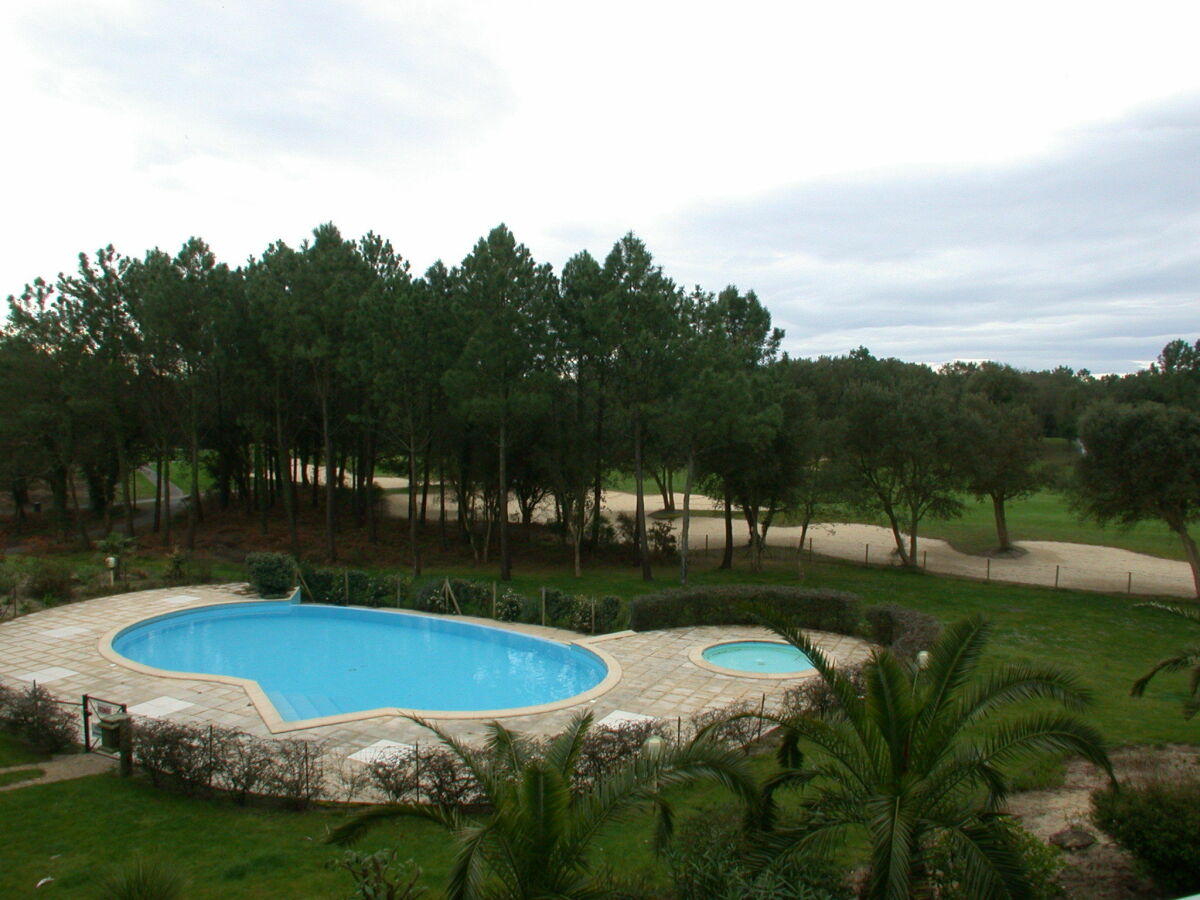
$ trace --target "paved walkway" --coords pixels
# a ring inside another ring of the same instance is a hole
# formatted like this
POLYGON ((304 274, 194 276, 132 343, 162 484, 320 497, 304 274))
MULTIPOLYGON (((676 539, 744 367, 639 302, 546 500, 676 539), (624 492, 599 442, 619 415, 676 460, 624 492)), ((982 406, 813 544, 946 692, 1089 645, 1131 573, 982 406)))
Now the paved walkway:
MULTIPOLYGON (((83 693, 130 705, 130 714, 212 723, 263 737, 273 736, 244 687, 194 678, 167 677, 134 670, 104 657, 98 647, 108 632, 151 616, 205 605, 247 602, 231 585, 156 590, 105 597, 49 609, 0 624, 0 681, 17 686, 36 680, 61 699, 77 700, 83 693)), ((597 720, 616 712, 661 718, 688 718, 703 711, 741 702, 774 706, 797 679, 776 680, 726 675, 704 669, 689 660, 690 651, 719 641, 772 637, 765 629, 754 627, 699 627, 640 633, 627 632, 590 638, 557 629, 487 623, 553 639, 592 644, 618 661, 623 675, 611 689, 594 699, 551 712, 505 717, 507 727, 544 736, 558 732, 581 708, 592 708, 597 720)), ((389 715, 287 732, 278 736, 325 740, 334 756, 346 757, 383 739, 410 744, 432 740, 430 733, 407 719, 389 715)), ((813 631, 812 638, 842 665, 865 661, 871 649, 864 641, 840 635, 813 631)), ((486 719, 446 719, 439 722, 447 731, 467 740, 483 736, 486 719)))

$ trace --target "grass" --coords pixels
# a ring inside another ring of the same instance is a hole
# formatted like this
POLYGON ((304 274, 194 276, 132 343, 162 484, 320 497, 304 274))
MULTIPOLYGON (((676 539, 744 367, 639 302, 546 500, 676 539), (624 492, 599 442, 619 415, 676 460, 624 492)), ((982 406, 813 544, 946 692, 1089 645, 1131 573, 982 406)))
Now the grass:
POLYGON ((8 785, 36 779, 45 775, 45 770, 37 767, 0 773, 0 787, 8 785))
POLYGON ((0 768, 5 768, 44 761, 50 757, 36 753, 22 742, 12 736, 0 733, 0 768))

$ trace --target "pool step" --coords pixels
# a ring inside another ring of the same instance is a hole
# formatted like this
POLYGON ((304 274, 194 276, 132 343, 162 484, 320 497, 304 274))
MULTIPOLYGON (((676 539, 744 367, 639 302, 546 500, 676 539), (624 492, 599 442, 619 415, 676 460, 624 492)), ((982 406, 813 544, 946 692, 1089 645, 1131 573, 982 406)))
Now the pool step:
POLYGON ((326 695, 280 692, 271 693, 271 699, 281 716, 287 721, 291 721, 335 715, 344 711, 332 697, 326 695))

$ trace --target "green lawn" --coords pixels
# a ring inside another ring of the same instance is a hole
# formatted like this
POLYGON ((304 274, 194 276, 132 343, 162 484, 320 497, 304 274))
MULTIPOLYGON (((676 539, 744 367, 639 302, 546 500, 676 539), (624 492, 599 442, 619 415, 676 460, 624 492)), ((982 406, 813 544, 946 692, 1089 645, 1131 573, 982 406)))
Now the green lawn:
POLYGON ((6 768, 14 766, 40 762, 48 758, 47 756, 35 753, 19 741, 8 735, 0 733, 0 768, 6 768))
MULTIPOLYGON (((47 895, 90 897, 94 871, 142 852, 185 874, 190 880, 189 898, 231 898, 273 896, 338 897, 349 893, 349 877, 329 865, 340 852, 321 843, 322 837, 345 813, 321 810, 304 813, 238 808, 223 801, 197 799, 152 789, 147 783, 105 776, 0 792, 0 896, 27 896, 40 878, 53 876, 47 895)), ((847 564, 819 563, 806 567, 803 584, 854 591, 870 603, 890 601, 922 609, 948 622, 978 612, 996 623, 989 656, 990 662, 1049 661, 1075 672, 1096 698, 1085 716, 1115 745, 1198 741, 1200 724, 1184 720, 1179 709, 1187 686, 1185 675, 1160 676, 1142 700, 1129 697, 1129 684, 1155 661, 1194 640, 1187 624, 1153 611, 1135 609, 1127 597, 980 583, 886 569, 866 569, 847 564)), ((672 585, 674 568, 659 566, 657 582, 643 583, 633 568, 593 572, 578 580, 558 569, 524 571, 514 579, 514 588, 532 594, 543 585, 583 593, 630 596, 672 585)), ((666 875, 650 850, 652 830, 648 814, 602 833, 597 842, 597 861, 662 886, 666 875)), ((431 888, 443 883, 453 848, 436 827, 416 822, 380 827, 359 847, 366 851, 393 844, 420 863, 431 888)), ((764 573, 714 570, 711 557, 697 560, 695 583, 797 583, 792 564, 770 563, 764 573)), ((707 785, 675 793, 682 811, 726 801, 721 790, 707 785)), ((479 571, 463 567, 435 574, 481 577, 479 571)), ((754 764, 766 772, 771 762, 763 757, 754 764)))

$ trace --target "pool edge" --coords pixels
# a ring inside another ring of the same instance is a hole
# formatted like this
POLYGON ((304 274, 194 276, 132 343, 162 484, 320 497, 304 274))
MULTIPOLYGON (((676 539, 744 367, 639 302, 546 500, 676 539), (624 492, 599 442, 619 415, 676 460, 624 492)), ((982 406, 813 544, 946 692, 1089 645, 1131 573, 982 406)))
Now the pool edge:
MULTIPOLYGON (((549 703, 523 707, 478 711, 423 710, 388 707, 293 721, 285 721, 257 681, 234 676, 166 670, 139 663, 116 652, 111 643, 123 632, 153 619, 169 618, 206 607, 292 602, 290 598, 286 600, 249 600, 201 602, 168 612, 147 616, 115 627, 99 636, 97 650, 106 661, 140 673, 157 677, 223 684, 242 688, 269 732, 276 734, 344 724, 385 717, 417 717, 430 720, 472 720, 487 721, 553 712, 592 702, 616 687, 623 677, 623 670, 617 659, 607 652, 592 645, 592 641, 606 636, 582 636, 578 639, 562 640, 528 632, 517 623, 500 622, 467 616, 443 616, 415 610, 378 610, 466 622, 480 626, 515 632, 557 643, 576 646, 596 655, 607 668, 605 677, 591 688, 573 696, 549 703)), ((542 626, 532 626, 543 631, 550 630, 542 626)))
MULTIPOLYGON (((759 673, 720 667, 703 658, 704 651, 723 645, 743 642, 739 640, 719 640, 693 646, 688 651, 688 660, 701 669, 728 677, 775 681, 804 679, 820 675, 814 667, 800 672, 784 673, 759 673)), ((763 639, 761 643, 774 643, 783 646, 793 646, 786 641, 780 640, 763 639)))

